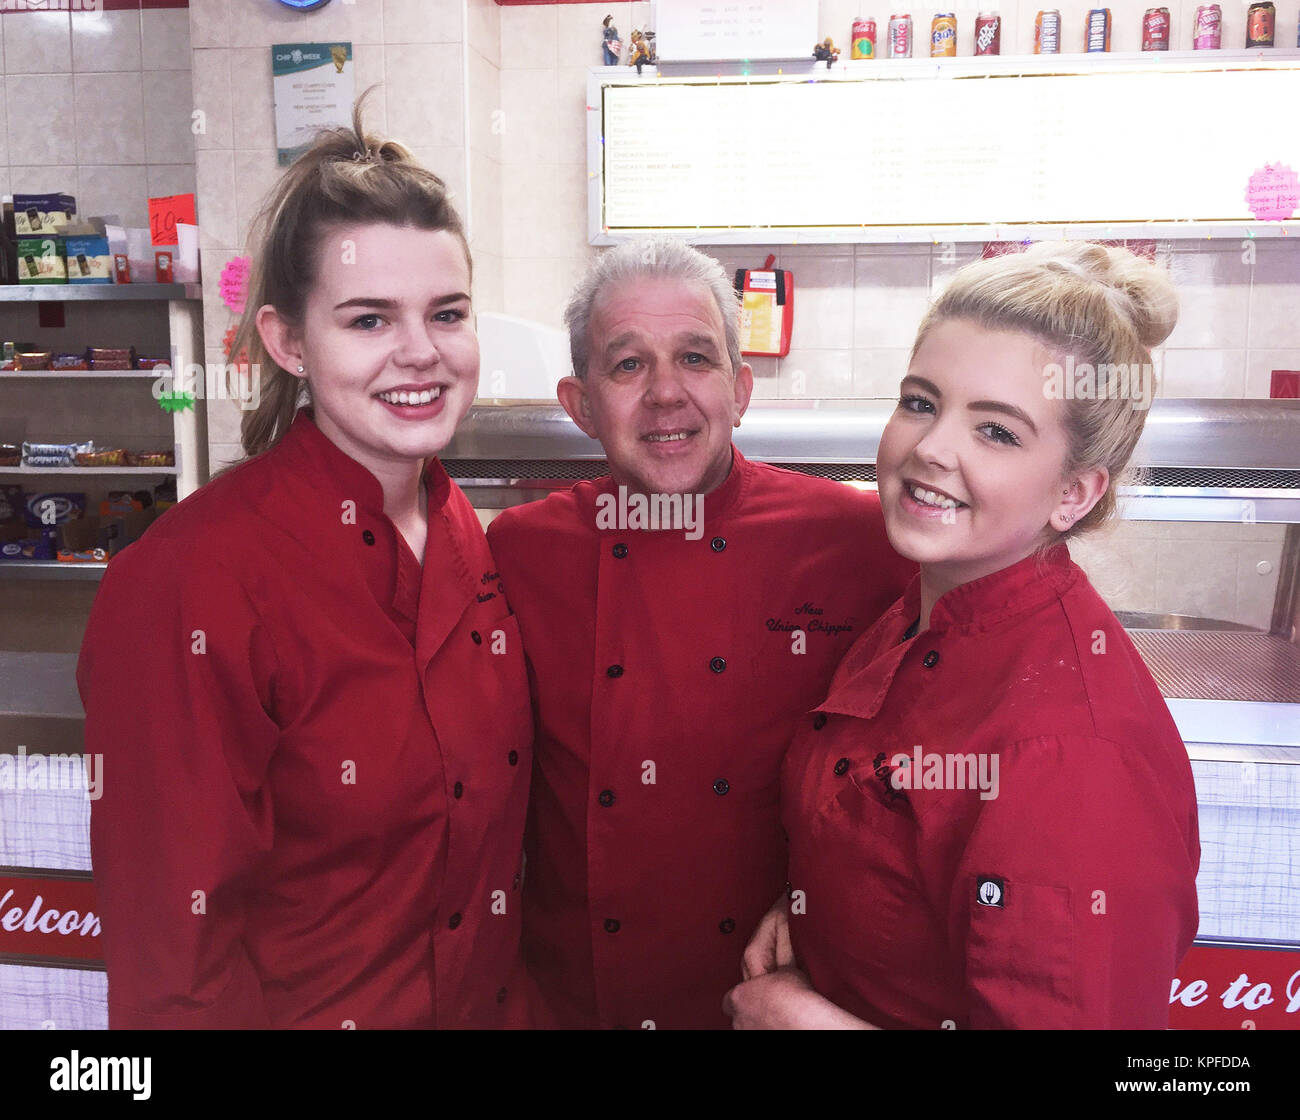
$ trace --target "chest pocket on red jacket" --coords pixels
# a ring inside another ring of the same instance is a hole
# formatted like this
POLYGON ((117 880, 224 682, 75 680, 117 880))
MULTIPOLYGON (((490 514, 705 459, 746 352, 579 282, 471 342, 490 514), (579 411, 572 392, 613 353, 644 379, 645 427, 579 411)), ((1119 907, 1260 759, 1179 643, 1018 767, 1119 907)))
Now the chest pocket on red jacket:
POLYGON ((864 964, 884 964, 891 948, 904 938, 908 922, 922 901, 914 879, 915 826, 906 801, 900 798, 890 804, 884 791, 877 792, 870 784, 882 782, 869 767, 842 776, 842 788, 818 815, 812 829, 813 857, 826 865, 824 873, 833 885, 821 898, 809 894, 808 904, 827 908, 828 931, 845 954, 864 964))
POLYGON ((1063 886, 1038 884, 977 874, 968 878, 962 888, 968 892, 969 918, 966 963, 972 1025, 985 1027, 1066 1028, 1074 1026, 1073 972, 1074 936, 1070 890, 1063 886))

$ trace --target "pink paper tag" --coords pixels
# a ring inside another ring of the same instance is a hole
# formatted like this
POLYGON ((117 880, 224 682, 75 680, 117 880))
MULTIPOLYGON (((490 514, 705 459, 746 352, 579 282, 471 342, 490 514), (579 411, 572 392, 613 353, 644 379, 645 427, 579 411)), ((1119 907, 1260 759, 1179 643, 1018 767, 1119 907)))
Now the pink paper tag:
POLYGON ((1244 194, 1248 205, 1258 221, 1282 221, 1291 218, 1300 202, 1300 176, 1285 164, 1266 164, 1251 174, 1244 194))
POLYGON ((247 293, 248 276, 251 265, 250 257, 239 256, 231 259, 225 266, 220 274, 219 290, 223 301, 231 312, 237 315, 243 315, 247 293))

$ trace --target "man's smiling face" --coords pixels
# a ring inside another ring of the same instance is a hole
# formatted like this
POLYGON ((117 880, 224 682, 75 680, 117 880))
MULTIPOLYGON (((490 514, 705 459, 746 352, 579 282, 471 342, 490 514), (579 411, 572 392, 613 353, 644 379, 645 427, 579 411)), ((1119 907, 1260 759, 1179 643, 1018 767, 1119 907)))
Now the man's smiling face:
POLYGON ((707 494, 725 482, 731 466, 731 432, 747 408, 752 390, 752 372, 746 363, 733 375, 727 350, 724 320, 708 287, 669 278, 649 278, 625 283, 604 292, 597 300, 588 327, 588 367, 585 379, 568 378, 560 386, 560 399, 579 427, 602 443, 614 480, 634 492, 707 494))

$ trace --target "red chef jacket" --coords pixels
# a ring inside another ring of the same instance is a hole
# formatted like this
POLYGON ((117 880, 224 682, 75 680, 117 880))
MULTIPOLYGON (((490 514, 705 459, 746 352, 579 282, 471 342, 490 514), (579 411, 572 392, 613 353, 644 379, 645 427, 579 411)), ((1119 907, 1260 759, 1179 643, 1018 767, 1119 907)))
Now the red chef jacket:
POLYGON ((86 750, 104 755, 104 796, 92 804, 91 839, 108 969, 110 1026, 120 1028, 492 1026, 504 1016, 518 951, 520 864, 532 737, 526 675, 517 629, 475 513, 435 458, 427 464, 428 534, 423 569, 385 513, 379 482, 300 413, 279 445, 187 498, 110 564, 93 610, 77 671, 86 713, 86 750))
POLYGON ((821 995, 879 1027, 1165 1028, 1171 980, 1197 928, 1198 823, 1190 761, 1163 699, 1129 638, 1062 545, 944 594, 933 608, 929 628, 908 641, 903 635, 920 614, 920 578, 847 655, 823 704, 803 720, 783 768, 783 816, 790 839, 791 933, 798 962, 821 995))
POLYGON ((849 487, 746 460, 735 450, 725 484, 705 498, 702 537, 690 541, 682 531, 597 529, 597 498, 618 490, 608 477, 502 513, 489 526, 489 538, 520 622, 533 687, 537 734, 525 889, 525 955, 549 1011, 541 1024, 580 1027, 724 1028, 721 998, 738 980, 746 937, 780 892, 787 871, 778 800, 780 763, 799 716, 821 699, 839 658, 899 593, 915 569, 888 546, 877 497, 849 487))

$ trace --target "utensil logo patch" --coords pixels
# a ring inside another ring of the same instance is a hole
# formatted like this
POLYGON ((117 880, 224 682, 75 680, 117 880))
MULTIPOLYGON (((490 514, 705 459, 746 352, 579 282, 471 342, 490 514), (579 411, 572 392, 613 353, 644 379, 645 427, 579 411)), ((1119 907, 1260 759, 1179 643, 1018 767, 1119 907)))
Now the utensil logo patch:
POLYGON ((981 905, 1002 908, 1004 904, 1004 882, 1001 878, 990 876, 981 876, 978 881, 977 892, 977 900, 981 905))

